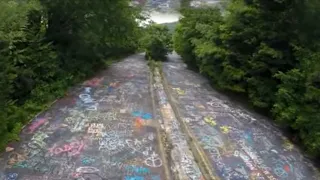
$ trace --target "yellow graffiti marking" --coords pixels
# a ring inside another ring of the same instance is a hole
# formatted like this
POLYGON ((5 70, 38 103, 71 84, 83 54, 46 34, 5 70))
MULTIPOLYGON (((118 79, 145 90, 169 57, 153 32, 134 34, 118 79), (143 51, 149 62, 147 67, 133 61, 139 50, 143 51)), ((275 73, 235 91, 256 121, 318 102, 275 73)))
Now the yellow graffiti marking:
POLYGON ((102 135, 103 130, 105 129, 104 124, 100 123, 91 123, 89 126, 88 131, 87 129, 88 134, 90 134, 96 137, 101 137, 102 135))
POLYGON ((216 126, 217 125, 213 118, 211 117, 206 117, 205 116, 204 121, 212 126, 216 126))
POLYGON ((200 109, 205 109, 205 107, 201 104, 197 104, 196 107, 200 109))
POLYGON ((185 93, 185 91, 180 89, 181 88, 172 88, 180 95, 184 95, 185 93))
POLYGON ((283 146, 285 149, 290 151, 293 150, 294 146, 288 139, 284 139, 284 143, 283 146))
POLYGON ((221 126, 220 128, 222 132, 222 133, 226 134, 230 132, 229 131, 230 127, 228 126, 221 126))

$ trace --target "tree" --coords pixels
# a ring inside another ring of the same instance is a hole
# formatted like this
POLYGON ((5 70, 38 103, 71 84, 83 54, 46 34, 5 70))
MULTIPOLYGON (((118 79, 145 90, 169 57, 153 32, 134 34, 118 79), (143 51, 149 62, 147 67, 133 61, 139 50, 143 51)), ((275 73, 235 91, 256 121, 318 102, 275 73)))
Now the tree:
POLYGON ((1 107, 0 116, 1 127, 0 130, 0 149, 9 141, 18 138, 17 134, 21 128, 22 116, 26 114, 16 107, 16 106, 23 103, 34 87, 35 82, 38 81, 45 80, 50 74, 45 73, 43 69, 51 70, 51 67, 55 68, 54 57, 49 57, 52 50, 51 44, 41 43, 41 33, 32 23, 32 13, 41 11, 41 5, 36 1, 19 2, 7 0, 7 1, 0 1, 0 8, 4 10, 0 14, 0 59, 1 57, 0 66, 0 109, 1 107), (44 51, 47 57, 42 56, 44 51), (38 63, 38 67, 34 65, 38 63))
POLYGON ((145 51, 146 53, 146 57, 147 59, 151 59, 159 61, 163 61, 166 60, 166 55, 172 51, 172 46, 171 33, 170 35, 169 30, 166 26, 162 25, 154 24, 150 24, 150 25, 146 27, 144 31, 145 31, 144 37, 140 40, 141 45, 145 51))
POLYGON ((48 20, 47 37, 49 41, 52 41, 57 48, 61 55, 62 65, 75 73, 80 72, 87 74, 93 67, 100 66, 104 57, 111 56, 121 53, 134 51, 136 48, 138 25, 136 21, 140 13, 133 7, 129 6, 129 0, 120 0, 115 2, 110 0, 102 1, 97 1, 83 0, 79 1, 73 0, 59 0, 55 1, 47 0, 41 0, 42 4, 46 8, 47 12, 46 16, 48 20), (87 65, 90 60, 91 64, 91 68, 87 65))
POLYGON ((103 68, 107 58, 134 52, 137 48, 137 43, 140 32, 136 19, 140 18, 139 10, 130 6, 128 0, 121 0, 113 1, 109 0, 101 1, 77 0, 59 0, 55 1, 47 0, 1 0, 0 5, 1 10, 0 17, 0 96, 0 150, 4 147, 8 141, 17 140, 22 126, 30 120, 37 113, 44 109, 48 103, 63 95, 69 86, 96 72, 99 68, 103 68))
POLYGON ((306 1, 292 0, 231 0, 222 14, 217 8, 208 8, 186 9, 182 10, 183 17, 179 22, 174 35, 174 48, 187 64, 205 75, 221 89, 237 92, 248 97, 253 106, 270 111, 270 116, 274 116, 277 122, 296 131, 310 153, 320 156, 319 151, 320 147, 319 107, 319 52, 320 28, 318 23, 320 16, 320 2, 315 0, 306 1))

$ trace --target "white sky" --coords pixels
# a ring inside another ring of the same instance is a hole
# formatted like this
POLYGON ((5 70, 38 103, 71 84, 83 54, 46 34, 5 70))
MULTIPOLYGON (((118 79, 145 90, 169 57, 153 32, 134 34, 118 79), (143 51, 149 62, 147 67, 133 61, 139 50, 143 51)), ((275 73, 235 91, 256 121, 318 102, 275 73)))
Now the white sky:
POLYGON ((150 19, 156 23, 166 23, 175 22, 179 20, 180 15, 177 13, 166 13, 156 12, 154 11, 150 13, 150 19))

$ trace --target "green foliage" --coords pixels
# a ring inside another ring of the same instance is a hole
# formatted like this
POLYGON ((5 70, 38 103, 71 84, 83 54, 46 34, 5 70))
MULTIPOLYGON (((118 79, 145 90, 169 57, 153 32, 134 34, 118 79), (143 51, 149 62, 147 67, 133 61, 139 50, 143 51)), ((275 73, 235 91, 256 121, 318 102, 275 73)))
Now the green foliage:
POLYGON ((169 30, 169 31, 171 35, 174 31, 178 23, 179 22, 173 22, 169 23, 166 23, 160 24, 166 26, 169 30))
POLYGON ((73 84, 92 74, 112 61, 112 57, 133 52, 137 49, 137 40, 141 33, 136 20, 140 18, 138 10, 130 6, 128 0, 111 1, 67 0, 28 0, 24 1, 16 0, 1 0, 0 5, 1 10, 0 15, 0 104, 0 150, 10 141, 19 139, 18 134, 23 126, 37 113, 47 107, 49 103, 64 95, 67 88, 73 84))
POLYGON ((292 69, 286 73, 280 72, 275 75, 275 77, 281 80, 276 96, 276 102, 273 108, 273 112, 277 120, 282 124, 289 125, 300 133, 299 135, 307 146, 310 153, 316 155, 319 153, 320 141, 319 137, 320 135, 320 114, 319 110, 320 106, 320 67, 319 63, 320 53, 313 53, 307 50, 299 50, 296 55, 300 60, 301 64, 298 68, 292 69))
POLYGON ((251 103, 256 107, 270 110, 277 121, 297 131, 307 150, 314 155, 320 155, 320 128, 319 123, 320 93, 319 39, 320 28, 317 22, 320 17, 320 3, 315 0, 306 1, 292 0, 232 0, 226 7, 222 15, 220 10, 216 8, 208 8, 186 9, 182 10, 183 17, 178 24, 174 34, 174 49, 188 65, 198 70, 209 78, 220 88, 246 94, 251 103))
POLYGON ((169 29, 165 26, 163 25, 153 24, 149 24, 144 30, 144 35, 140 40, 141 47, 145 50, 147 60, 148 59, 152 59, 158 61, 162 61, 166 60, 166 55, 172 51, 172 45, 171 34, 169 33, 169 29))

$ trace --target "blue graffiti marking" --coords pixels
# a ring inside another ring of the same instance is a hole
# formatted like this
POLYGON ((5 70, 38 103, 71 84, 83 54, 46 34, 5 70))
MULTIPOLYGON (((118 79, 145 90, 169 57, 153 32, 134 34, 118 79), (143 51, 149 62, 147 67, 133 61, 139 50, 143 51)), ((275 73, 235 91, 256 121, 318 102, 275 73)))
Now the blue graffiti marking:
POLYGON ((15 168, 28 168, 28 165, 26 161, 23 161, 15 163, 12 167, 15 168))
POLYGON ((140 111, 136 111, 132 112, 132 115, 136 117, 140 117, 142 114, 142 112, 140 111))
POLYGON ((150 169, 145 167, 141 167, 132 165, 128 166, 126 166, 126 170, 130 172, 131 173, 133 173, 141 175, 145 175, 150 174, 150 169))
POLYGON ((159 175, 155 175, 151 177, 151 180, 161 180, 159 175))
POLYGON ((86 93, 90 93, 92 88, 90 87, 85 87, 85 91, 86 93))
POLYGON ((146 113, 142 115, 142 119, 147 119, 145 120, 152 119, 152 115, 150 113, 146 113))
POLYGON ((244 137, 250 145, 251 144, 253 143, 252 133, 251 132, 247 132, 245 134, 244 132, 244 137))
POLYGON ((149 113, 144 113, 141 111, 136 111, 132 112, 132 115, 136 117, 140 117, 145 120, 147 120, 152 119, 152 115, 149 113))
POLYGON ((277 167, 273 169, 273 171, 275 174, 277 176, 281 178, 287 178, 288 177, 288 173, 282 168, 280 167, 281 168, 277 167))
POLYGON ((95 162, 95 159, 90 158, 86 157, 82 159, 82 164, 85 165, 90 165, 95 162))
POLYGON ((6 180, 16 180, 18 176, 18 174, 16 173, 10 173, 6 175, 6 180))
POLYGON ((111 92, 115 89, 113 87, 109 86, 108 88, 108 92, 111 92))
POLYGON ((126 175, 125 180, 144 180, 144 177, 142 176, 127 176, 126 175))

